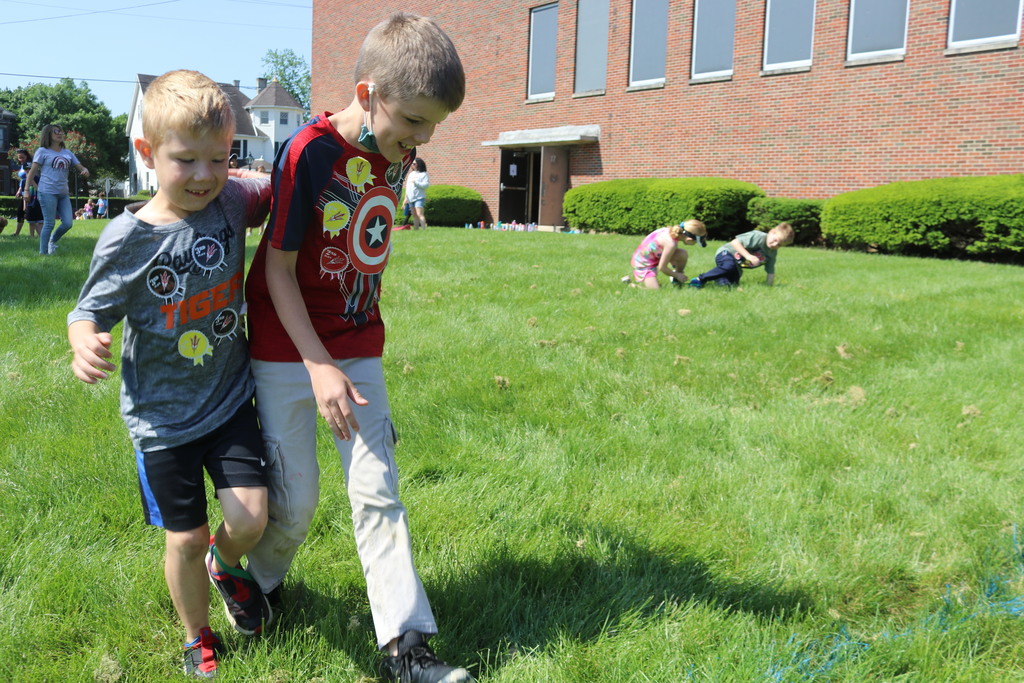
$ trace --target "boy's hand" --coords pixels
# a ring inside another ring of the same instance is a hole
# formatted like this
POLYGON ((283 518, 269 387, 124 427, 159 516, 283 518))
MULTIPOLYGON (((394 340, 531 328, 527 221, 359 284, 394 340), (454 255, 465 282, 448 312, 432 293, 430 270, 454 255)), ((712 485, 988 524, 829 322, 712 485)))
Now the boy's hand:
POLYGON ((69 329, 69 339, 74 355, 72 362, 72 369, 76 377, 85 383, 94 384, 98 380, 107 378, 109 372, 116 370, 116 366, 107 360, 113 356, 109 349, 112 342, 111 333, 91 331, 74 324, 69 329))
POLYGON ((310 373, 311 383, 319 411, 333 433, 342 440, 349 440, 352 432, 356 432, 360 429, 357 420, 352 410, 351 401, 358 405, 365 406, 369 403, 359 392, 349 378, 333 364, 318 364, 310 373))
POLYGON ((254 178, 261 179, 268 178, 270 174, 254 170, 248 169, 228 168, 228 176, 240 178, 254 178))

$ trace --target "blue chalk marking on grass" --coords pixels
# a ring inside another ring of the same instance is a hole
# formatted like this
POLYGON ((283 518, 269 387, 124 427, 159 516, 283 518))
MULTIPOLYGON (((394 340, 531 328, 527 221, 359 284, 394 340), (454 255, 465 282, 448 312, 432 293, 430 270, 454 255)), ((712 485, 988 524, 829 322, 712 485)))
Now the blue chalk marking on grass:
POLYGON ((785 647, 792 649, 787 663, 771 665, 768 674, 770 679, 776 681, 784 681, 794 674, 805 680, 812 680, 816 677, 827 673, 838 664, 856 657, 871 647, 868 643, 854 639, 843 625, 837 632, 826 637, 806 640, 791 636, 785 647))
MULTIPOLYGON (((1005 615, 1016 617, 1024 616, 1024 595, 1011 595, 1007 588, 1024 577, 1024 553, 1019 542, 1017 528, 1014 524, 1013 535, 1014 564, 1007 574, 984 578, 977 598, 973 604, 967 605, 956 595, 948 584, 940 606, 937 611, 922 618, 918 624, 897 633, 882 633, 875 641, 894 640, 930 629, 945 633, 965 622, 978 617, 1005 615)), ((842 663, 855 660, 871 647, 870 643, 852 637, 844 624, 836 632, 822 638, 802 639, 793 634, 784 646, 790 653, 783 661, 772 663, 765 674, 769 680, 779 682, 797 679, 808 681, 826 678, 833 668, 842 663)))

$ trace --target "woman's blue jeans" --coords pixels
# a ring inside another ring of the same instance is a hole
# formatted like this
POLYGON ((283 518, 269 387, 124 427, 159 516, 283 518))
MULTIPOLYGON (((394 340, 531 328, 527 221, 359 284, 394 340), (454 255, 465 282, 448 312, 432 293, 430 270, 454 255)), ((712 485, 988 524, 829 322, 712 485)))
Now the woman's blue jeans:
POLYGON ((63 235, 71 229, 73 222, 73 213, 69 195, 65 194, 53 194, 40 192, 38 196, 43 214, 43 226, 40 235, 40 254, 48 254, 50 242, 56 243, 63 235), (56 220, 59 215, 61 223, 57 230, 53 230, 56 220))

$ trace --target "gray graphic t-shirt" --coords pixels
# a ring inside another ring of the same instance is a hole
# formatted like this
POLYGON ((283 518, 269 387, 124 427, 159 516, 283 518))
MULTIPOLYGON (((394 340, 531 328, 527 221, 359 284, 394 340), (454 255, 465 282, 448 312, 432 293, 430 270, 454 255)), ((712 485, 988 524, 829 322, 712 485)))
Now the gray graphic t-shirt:
POLYGON ((127 210, 105 227, 96 244, 88 277, 75 308, 68 316, 68 323, 90 319, 103 331, 110 331, 119 321, 124 320, 121 360, 121 411, 136 449, 146 452, 185 444, 211 432, 230 418, 254 390, 243 323, 244 228, 259 225, 266 215, 270 194, 269 179, 230 179, 218 197, 205 208, 174 224, 153 226, 139 220, 127 210))

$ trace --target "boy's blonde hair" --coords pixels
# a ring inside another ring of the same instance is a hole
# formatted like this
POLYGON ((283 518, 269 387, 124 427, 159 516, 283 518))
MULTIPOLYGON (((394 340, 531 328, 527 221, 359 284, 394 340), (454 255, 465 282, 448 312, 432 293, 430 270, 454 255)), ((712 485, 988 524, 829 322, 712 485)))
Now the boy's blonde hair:
POLYGON ((782 222, 770 230, 769 232, 775 232, 779 237, 782 244, 787 245, 792 243, 795 238, 795 232, 791 225, 787 222, 782 222))
POLYGON ((454 45, 446 33, 431 19, 399 11, 370 30, 360 49, 355 68, 355 82, 368 81, 375 83, 375 90, 379 95, 407 101, 423 96, 439 101, 448 112, 453 112, 461 105, 465 95, 465 75, 460 58, 454 45))
POLYGON ((682 238, 684 229, 692 234, 700 236, 706 236, 707 232, 705 224, 701 221, 697 219, 689 219, 680 225, 674 225, 670 227, 670 236, 677 241, 682 238))
POLYGON ((144 95, 142 118, 143 136, 154 147, 158 146, 169 131, 201 137, 222 132, 227 137, 232 137, 235 129, 235 117, 230 101, 225 93, 213 80, 199 72, 187 70, 177 70, 163 74, 151 82, 144 95))

